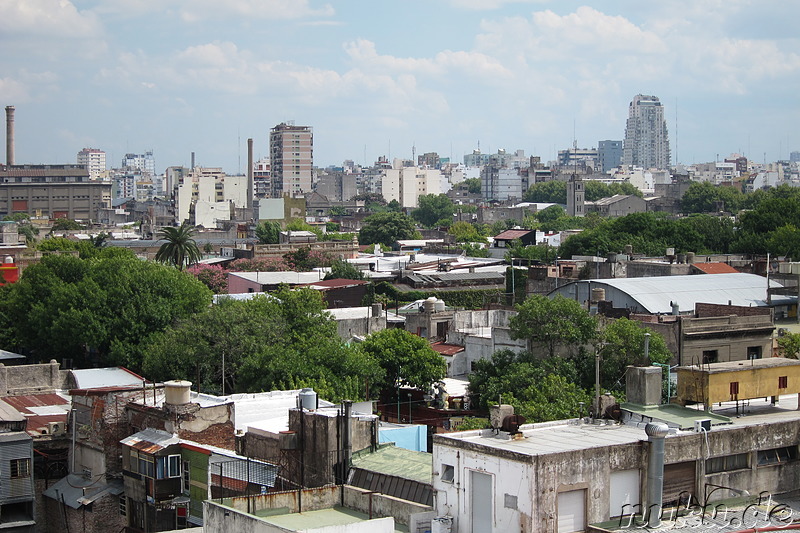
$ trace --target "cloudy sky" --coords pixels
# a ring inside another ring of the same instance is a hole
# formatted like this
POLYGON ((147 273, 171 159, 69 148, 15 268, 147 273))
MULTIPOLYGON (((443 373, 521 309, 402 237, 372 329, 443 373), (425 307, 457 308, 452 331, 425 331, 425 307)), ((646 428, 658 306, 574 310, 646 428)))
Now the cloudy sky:
POLYGON ((623 139, 628 104, 636 93, 657 95, 665 106, 673 152, 679 163, 704 162, 739 151, 758 161, 786 158, 791 150, 800 150, 800 2, 783 0, 677 0, 647 1, 489 0, 0 0, 0 106, 16 105, 16 163, 72 163, 81 147, 95 147, 107 151, 109 164, 118 165, 125 152, 154 151, 158 171, 170 165, 188 165, 193 150, 201 166, 220 166, 228 172, 244 171, 246 138, 254 138, 256 156, 266 155, 269 128, 285 120, 314 127, 315 165, 337 165, 346 159, 371 163, 380 155, 410 158, 414 145, 418 154, 432 150, 458 161, 479 145, 484 154, 502 148, 553 159, 556 151, 571 146, 574 132, 580 147, 595 146, 600 139, 623 139))

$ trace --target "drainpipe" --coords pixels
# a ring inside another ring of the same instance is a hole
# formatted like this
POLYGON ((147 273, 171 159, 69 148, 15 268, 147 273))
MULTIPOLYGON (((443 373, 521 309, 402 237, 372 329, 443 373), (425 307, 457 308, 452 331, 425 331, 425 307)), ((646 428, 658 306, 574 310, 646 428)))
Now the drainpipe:
POLYGON ((657 423, 648 423, 645 429, 650 445, 648 464, 646 499, 647 505, 645 515, 648 527, 655 528, 660 526, 661 520, 663 489, 664 455, 665 438, 670 428, 665 423, 659 422, 657 423))

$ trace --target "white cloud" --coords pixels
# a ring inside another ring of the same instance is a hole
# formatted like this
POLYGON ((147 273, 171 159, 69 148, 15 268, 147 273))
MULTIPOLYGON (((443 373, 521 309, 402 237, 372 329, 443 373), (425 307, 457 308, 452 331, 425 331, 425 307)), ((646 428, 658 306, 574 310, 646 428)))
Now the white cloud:
POLYGON ((312 6, 309 0, 227 0, 223 2, 215 0, 104 0, 96 8, 96 12, 118 16, 139 16, 156 13, 161 14, 168 13, 175 14, 185 22, 195 22, 203 20, 249 19, 262 20, 286 20, 313 17, 332 17, 336 12, 330 4, 322 4, 318 7, 312 6))
POLYGON ((453 7, 461 9, 474 10, 493 10, 498 9, 508 4, 521 3, 543 3, 549 0, 448 0, 448 3, 453 7))
POLYGON ((23 36, 28 38, 32 36, 65 39, 73 38, 82 40, 101 34, 101 25, 93 13, 79 11, 70 0, 25 0, 23 1, 8 1, 0 2, 0 32, 5 38, 23 36))

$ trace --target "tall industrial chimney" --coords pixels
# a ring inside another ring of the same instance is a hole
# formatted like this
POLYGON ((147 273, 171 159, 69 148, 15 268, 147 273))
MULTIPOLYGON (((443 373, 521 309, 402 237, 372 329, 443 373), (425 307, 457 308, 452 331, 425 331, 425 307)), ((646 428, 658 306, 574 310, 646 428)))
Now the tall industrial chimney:
POLYGON ((14 118, 15 106, 6 106, 6 127, 7 125, 6 141, 7 165, 11 166, 15 164, 14 149, 15 145, 14 134, 14 118))
POLYGON ((253 218, 254 177, 253 172, 253 139, 248 137, 247 144, 247 160, 248 164, 247 175, 247 198, 246 207, 250 218, 253 218))

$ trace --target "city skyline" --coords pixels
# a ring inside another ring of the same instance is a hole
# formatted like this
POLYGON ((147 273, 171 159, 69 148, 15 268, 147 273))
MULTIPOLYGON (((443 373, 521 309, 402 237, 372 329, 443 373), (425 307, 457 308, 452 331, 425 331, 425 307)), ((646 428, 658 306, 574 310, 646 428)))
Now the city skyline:
POLYGON ((221 4, 204 0, 113 2, 109 0, 1 0, 0 5, 0 39, 5 53, 0 58, 0 102, 16 107, 16 163, 71 163, 83 147, 104 149, 109 166, 118 165, 125 153, 153 150, 158 172, 171 165, 188 165, 193 151, 198 165, 220 167, 232 174, 246 170, 246 138, 254 138, 256 160, 269 154, 269 129, 286 120, 314 128, 314 164, 323 167, 350 159, 369 166, 380 156, 405 158, 433 151, 458 163, 479 144, 483 153, 521 149, 548 162, 577 138, 578 147, 596 147, 599 140, 624 138, 629 101, 637 94, 655 94, 664 106, 674 163, 705 162, 740 152, 757 162, 787 159, 800 145, 792 126, 800 121, 794 88, 800 79, 800 42, 791 23, 800 15, 800 6, 776 1, 666 1, 655 6, 625 1, 593 2, 494 0, 389 1, 380 3, 271 0, 238 0, 221 4))

